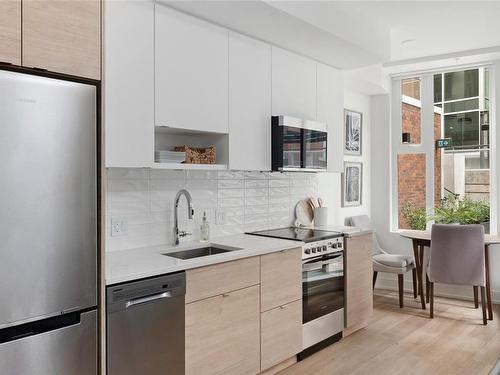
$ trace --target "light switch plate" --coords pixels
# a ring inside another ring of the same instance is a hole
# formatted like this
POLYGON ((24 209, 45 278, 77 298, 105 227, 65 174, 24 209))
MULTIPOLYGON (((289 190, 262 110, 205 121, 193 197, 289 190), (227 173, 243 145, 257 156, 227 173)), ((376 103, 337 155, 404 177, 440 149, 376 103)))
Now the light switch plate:
POLYGON ((128 234, 128 220, 125 218, 112 218, 111 221, 111 236, 124 236, 128 234))

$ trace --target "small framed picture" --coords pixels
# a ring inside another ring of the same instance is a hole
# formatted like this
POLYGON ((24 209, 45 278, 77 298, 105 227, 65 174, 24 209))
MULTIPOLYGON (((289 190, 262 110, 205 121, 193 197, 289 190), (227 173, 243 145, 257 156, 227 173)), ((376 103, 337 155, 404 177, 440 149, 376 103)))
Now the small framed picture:
POLYGON ((358 162, 344 162, 344 171, 342 175, 342 207, 358 206, 362 204, 362 163, 358 162))
POLYGON ((346 109, 344 111, 344 154, 351 155, 362 155, 362 113, 346 109))

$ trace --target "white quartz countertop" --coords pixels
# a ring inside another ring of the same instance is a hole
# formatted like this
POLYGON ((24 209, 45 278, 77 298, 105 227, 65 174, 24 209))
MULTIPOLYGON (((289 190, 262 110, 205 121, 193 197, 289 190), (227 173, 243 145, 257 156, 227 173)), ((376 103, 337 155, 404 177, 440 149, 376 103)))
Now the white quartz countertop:
POLYGON ((190 242, 185 243, 178 247, 159 246, 107 252, 105 256, 105 277, 106 285, 110 285, 158 275, 196 268, 218 263, 250 257, 278 251, 300 247, 304 244, 298 241, 286 240, 241 234, 213 239, 210 243, 190 242), (228 252, 185 260, 163 255, 163 254, 200 247, 209 246, 215 246, 239 248, 228 252))
POLYGON ((325 226, 311 226, 310 228, 318 229, 319 230, 334 231, 341 232, 343 233, 345 237, 353 237, 361 235, 373 233, 374 231, 371 229, 362 229, 357 227, 347 226, 342 226, 329 225, 325 226))

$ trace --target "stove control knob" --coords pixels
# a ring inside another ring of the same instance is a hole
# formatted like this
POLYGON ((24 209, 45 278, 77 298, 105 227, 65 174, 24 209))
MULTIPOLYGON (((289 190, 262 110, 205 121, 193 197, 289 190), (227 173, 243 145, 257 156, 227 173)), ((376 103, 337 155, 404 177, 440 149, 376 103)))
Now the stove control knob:
POLYGON ((327 251, 327 246, 325 245, 323 245, 322 248, 323 251, 327 251))
POLYGON ((335 248, 333 249, 337 248, 338 244, 337 243, 333 243, 332 246, 332 248, 335 248))
POLYGON ((310 254, 311 252, 311 250, 310 249, 306 249, 305 252, 305 254, 310 254))
POLYGON ((316 253, 316 249, 314 246, 312 249, 312 253, 316 253))

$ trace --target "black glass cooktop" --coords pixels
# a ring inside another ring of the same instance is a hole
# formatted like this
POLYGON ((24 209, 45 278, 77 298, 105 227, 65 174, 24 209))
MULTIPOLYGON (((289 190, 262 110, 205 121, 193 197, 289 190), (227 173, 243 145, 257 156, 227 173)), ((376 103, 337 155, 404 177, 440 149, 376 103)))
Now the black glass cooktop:
POLYGON ((341 232, 330 231, 313 229, 309 228, 303 228, 288 227, 276 229, 251 232, 246 233, 246 234, 291 240, 301 241, 306 243, 310 242, 319 241, 342 236, 341 232))

